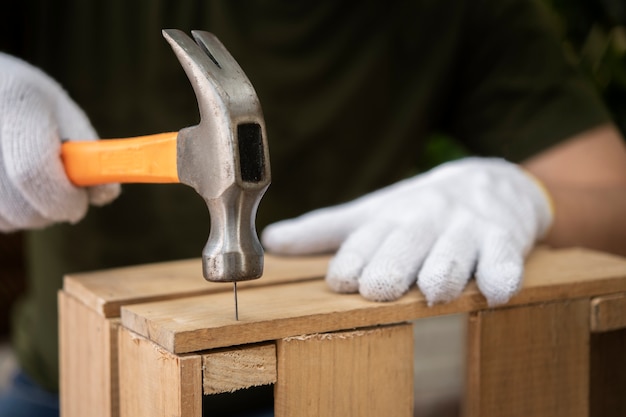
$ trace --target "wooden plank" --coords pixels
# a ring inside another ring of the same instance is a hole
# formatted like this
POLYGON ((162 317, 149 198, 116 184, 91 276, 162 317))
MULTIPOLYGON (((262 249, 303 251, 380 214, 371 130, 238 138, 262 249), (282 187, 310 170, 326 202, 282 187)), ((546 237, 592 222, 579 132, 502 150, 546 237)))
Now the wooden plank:
POLYGON ((202 417, 202 382, 201 367, 202 361, 200 355, 188 355, 182 356, 171 354, 148 340, 121 327, 119 331, 120 410, 120 417, 202 417))
POLYGON ((589 316, 588 299, 483 311, 471 314, 468 329, 468 358, 465 413, 466 417, 582 417, 588 415, 589 403, 589 316))
MULTIPOLYGON (((250 288, 239 291, 239 321, 234 321, 233 295, 229 292, 127 306, 122 308, 122 323, 128 328, 154 341, 175 354, 273 340, 303 334, 322 333, 352 328, 409 321, 420 318, 482 310, 488 307, 473 281, 455 302, 429 307, 416 286, 398 301, 382 303, 367 301, 357 294, 334 294, 321 279, 269 287, 250 288)), ((509 302, 508 306, 594 296, 600 294, 626 291, 626 259, 587 251, 568 250, 564 251, 540 251, 528 260, 523 290, 509 302)))
POLYGON ((626 369, 626 328, 614 331, 591 334, 591 360, 590 383, 590 417, 626 417, 626 369))
POLYGON ((119 417, 119 409, 117 377, 117 329, 119 325, 119 319, 107 320, 73 297, 59 290, 58 296, 59 318, 60 368, 60 402, 63 417, 81 417, 89 415, 95 417, 119 417))
MULTIPOLYGON (((206 282, 202 275, 201 259, 194 259, 150 264, 67 275, 64 279, 64 290, 105 317, 119 317, 121 306, 142 302, 177 298, 197 294, 207 294, 232 291, 232 284, 219 284, 206 282)), ((266 254, 265 259, 264 276, 260 279, 239 283, 239 288, 258 287, 322 277, 325 274, 329 256, 292 257, 277 257, 266 254)))
POLYGON ((405 417, 412 416, 413 400, 413 341, 412 328, 409 323, 364 330, 359 330, 295 337, 277 341, 278 367, 278 378, 275 388, 275 417, 355 416, 364 417, 384 416, 405 417))
POLYGON ((626 293, 615 294, 596 297, 591 301, 591 330, 594 332, 602 332, 616 330, 626 328, 626 293))
POLYGON ((237 390, 257 386, 274 384, 276 380, 276 347, 274 343, 255 345, 212 351, 202 355, 203 381, 203 391, 205 395, 229 392, 233 392, 237 390))
MULTIPOLYGON (((64 290, 106 317, 118 317, 120 313, 120 306, 151 301, 177 298, 198 294, 206 294, 231 291, 232 286, 207 283, 201 276, 201 259, 193 259, 74 274, 66 276, 64 283, 64 290)), ((574 283, 592 277, 603 279, 624 276, 624 258, 583 249, 571 249, 551 250, 541 246, 531 254, 527 262, 527 279, 547 279, 547 286, 561 283, 568 280, 574 283)), ((329 256, 294 257, 280 257, 267 254, 265 260, 265 272, 262 279, 241 283, 240 288, 272 285, 280 283, 310 279, 325 276, 329 256)), ((527 292, 526 300, 532 302, 533 292, 527 292)), ((617 292, 610 289, 607 293, 617 292)))

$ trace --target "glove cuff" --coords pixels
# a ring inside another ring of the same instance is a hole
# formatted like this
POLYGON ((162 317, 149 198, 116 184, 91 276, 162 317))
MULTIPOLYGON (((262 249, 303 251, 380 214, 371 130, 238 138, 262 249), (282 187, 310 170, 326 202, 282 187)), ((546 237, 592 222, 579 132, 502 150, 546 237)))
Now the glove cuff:
POLYGON ((554 200, 548 189, 544 183, 540 179, 524 168, 520 166, 521 171, 536 185, 541 194, 544 198, 549 212, 549 220, 546 225, 543 229, 541 235, 536 238, 540 239, 545 237, 548 233, 553 223, 553 220, 555 216, 555 207, 554 200))

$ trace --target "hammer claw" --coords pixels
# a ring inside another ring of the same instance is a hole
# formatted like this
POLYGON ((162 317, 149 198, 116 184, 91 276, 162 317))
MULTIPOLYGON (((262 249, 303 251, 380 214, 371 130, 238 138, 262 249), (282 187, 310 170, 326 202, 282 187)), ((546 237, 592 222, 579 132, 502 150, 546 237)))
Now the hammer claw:
POLYGON ((226 49, 216 36, 208 32, 195 30, 191 32, 196 42, 205 52, 208 56, 219 68, 224 70, 227 74, 230 71, 243 72, 232 56, 226 49))
POLYGON ((163 35, 170 44, 189 79, 196 95, 201 119, 198 125, 180 130, 178 137, 177 163, 180 182, 190 185, 205 199, 211 215, 211 227, 209 239, 203 251, 203 268, 205 279, 212 281, 241 281, 260 277, 263 267, 263 251, 255 231, 254 220, 258 204, 270 182, 269 154, 265 132, 265 125, 259 101, 255 91, 242 69, 217 38, 211 32, 191 31, 195 41, 179 30, 163 30, 163 35))

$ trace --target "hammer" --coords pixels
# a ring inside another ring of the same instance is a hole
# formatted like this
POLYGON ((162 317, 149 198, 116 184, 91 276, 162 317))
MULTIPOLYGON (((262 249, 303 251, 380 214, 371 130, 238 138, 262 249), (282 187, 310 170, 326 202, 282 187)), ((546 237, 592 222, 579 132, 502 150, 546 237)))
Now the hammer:
POLYGON ((209 238, 202 252, 203 274, 206 280, 216 282, 234 282, 235 318, 238 319, 237 282, 259 278, 263 271, 263 249, 256 234, 255 221, 257 207, 271 180, 269 156, 264 119, 256 92, 244 72, 214 34, 202 31, 192 31, 195 42, 180 30, 166 29, 161 32, 171 46, 192 85, 198 104, 201 121, 198 125, 184 128, 179 131, 139 137, 98 141, 69 141, 62 144, 61 156, 69 179, 76 185, 87 186, 113 182, 126 183, 183 183, 192 187, 204 198, 209 210, 211 222, 209 238))

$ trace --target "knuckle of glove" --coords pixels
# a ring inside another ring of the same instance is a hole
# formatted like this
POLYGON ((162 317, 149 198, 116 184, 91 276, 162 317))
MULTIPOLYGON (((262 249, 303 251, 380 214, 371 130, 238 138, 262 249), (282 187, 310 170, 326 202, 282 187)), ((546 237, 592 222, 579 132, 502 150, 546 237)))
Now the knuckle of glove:
POLYGON ((492 158, 467 158, 458 162, 459 167, 455 166, 456 175, 448 175, 448 184, 441 184, 441 188, 445 188, 456 202, 471 210, 477 218, 483 218, 487 223, 499 226, 503 229, 508 230, 519 239, 528 240, 528 244, 532 244, 542 234, 546 227, 546 202, 536 184, 516 165, 502 159, 492 158))

